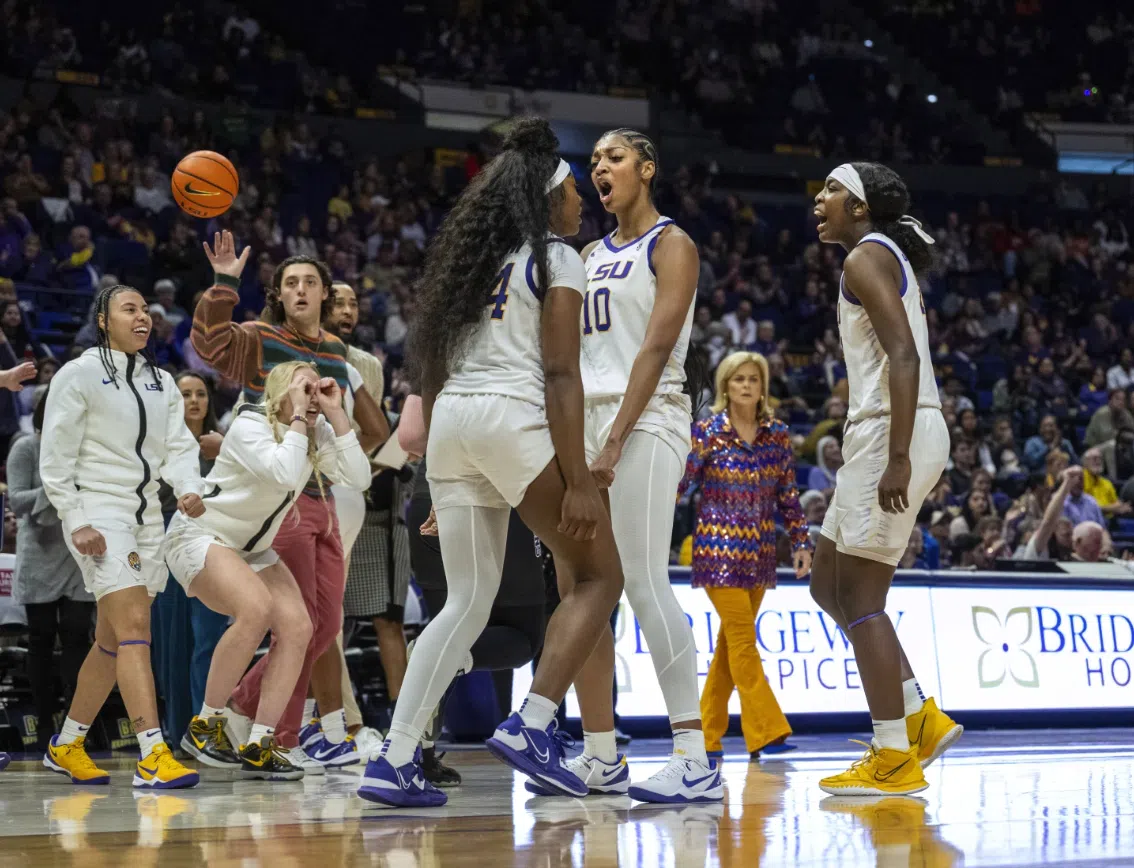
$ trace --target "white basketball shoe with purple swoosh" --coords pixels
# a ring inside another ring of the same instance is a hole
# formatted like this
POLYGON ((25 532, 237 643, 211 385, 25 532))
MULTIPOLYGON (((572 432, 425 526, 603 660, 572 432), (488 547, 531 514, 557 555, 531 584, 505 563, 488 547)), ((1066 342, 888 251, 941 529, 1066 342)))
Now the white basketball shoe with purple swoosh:
MULTIPOLYGON (((598 758, 581 755, 566 761, 565 766, 580 778, 586 784, 591 795, 625 795, 630 785, 630 776, 625 755, 619 754, 614 763, 607 763, 598 758)), ((526 790, 534 794, 544 796, 558 795, 558 793, 532 779, 525 782, 526 790)))
POLYGON ((724 795, 724 786, 718 763, 712 759, 706 764, 675 753, 662 769, 642 782, 630 785, 628 795, 634 800, 653 803, 678 804, 721 801, 724 795))

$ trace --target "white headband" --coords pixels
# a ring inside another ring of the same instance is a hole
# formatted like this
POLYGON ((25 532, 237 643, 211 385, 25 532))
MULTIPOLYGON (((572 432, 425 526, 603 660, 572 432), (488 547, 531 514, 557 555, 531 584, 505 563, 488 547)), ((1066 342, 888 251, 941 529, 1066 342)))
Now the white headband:
MULTIPOLYGON (((869 207, 862 180, 857 170, 849 163, 845 163, 838 166, 828 174, 828 179, 836 180, 853 195, 869 207)), ((935 239, 922 228, 921 222, 909 215, 903 215, 896 221, 900 224, 908 226, 926 243, 931 245, 935 243, 935 239)))
POLYGON ((546 186, 546 192, 549 193, 561 184, 571 172, 569 164, 561 158, 556 169, 546 186))

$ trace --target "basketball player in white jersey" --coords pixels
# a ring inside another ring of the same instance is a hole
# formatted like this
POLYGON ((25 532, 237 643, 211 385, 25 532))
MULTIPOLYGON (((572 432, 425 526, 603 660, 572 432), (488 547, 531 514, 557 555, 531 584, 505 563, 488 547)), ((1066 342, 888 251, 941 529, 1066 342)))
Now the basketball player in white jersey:
MULTIPOLYGON (((676 492, 690 448, 691 404, 684 392, 684 365, 692 325, 699 261, 695 244, 673 221, 660 215, 651 199, 659 164, 655 144, 637 130, 619 129, 606 133, 596 144, 591 159, 592 179, 604 208, 617 216, 618 230, 583 250, 588 280, 582 319, 582 369, 586 403, 586 456, 600 485, 609 487, 609 508, 625 577, 625 591, 649 648, 667 708, 674 739, 673 755, 662 771, 633 785, 624 759, 616 750, 612 701, 615 644, 608 628, 575 683, 584 729, 584 752, 568 764, 597 793, 626 793, 640 801, 671 803, 718 801, 725 791, 718 767, 707 758, 701 724, 694 638, 689 622, 672 589, 669 577, 669 556, 676 492)), ((560 590, 570 587, 570 576, 559 573, 560 590)), ((535 781, 528 788, 541 792, 535 781)))
POLYGON ((950 438, 941 410, 930 353, 924 305, 917 275, 930 267, 932 239, 907 212, 911 201, 905 184, 893 170, 873 163, 852 163, 834 169, 816 199, 819 239, 847 249, 838 302, 839 327, 851 394, 843 447, 844 460, 816 549, 811 578, 811 595, 850 638, 873 723, 874 737, 866 756, 844 773, 823 779, 819 787, 830 794, 867 796, 916 793, 928 787, 922 770, 959 738, 963 730, 922 695, 884 606, 894 571, 906 547, 923 500, 938 481, 948 458, 950 438))
POLYGON ((579 323, 586 277, 579 255, 556 235, 575 235, 581 221, 581 201, 568 165, 557 156, 558 142, 546 120, 531 118, 518 121, 504 140, 501 153, 474 178, 443 223, 427 257, 411 341, 411 359, 420 369, 428 474, 448 591, 446 603, 416 642, 386 742, 369 763, 358 795, 387 805, 425 807, 443 805, 447 796, 423 779, 418 746, 424 730, 452 677, 469 663, 470 649, 485 627, 500 585, 511 507, 552 552, 560 569, 570 571, 576 581, 548 625, 540 663, 522 708, 499 726, 487 746, 498 758, 561 795, 586 796, 588 788, 566 765, 553 717, 570 684, 594 646, 622 592, 622 576, 608 514, 584 456, 583 389, 579 368, 579 323))

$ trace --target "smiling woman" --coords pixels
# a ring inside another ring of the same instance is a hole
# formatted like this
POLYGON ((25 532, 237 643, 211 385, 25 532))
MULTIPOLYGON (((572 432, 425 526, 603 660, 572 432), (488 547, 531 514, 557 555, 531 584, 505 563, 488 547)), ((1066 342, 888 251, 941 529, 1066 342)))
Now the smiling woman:
POLYGON ((83 747, 86 732, 116 681, 142 748, 133 786, 166 788, 195 786, 199 776, 176 761, 163 739, 158 719, 150 652, 150 599, 165 587, 164 530, 157 481, 164 478, 173 488, 178 509, 191 516, 204 513, 197 443, 184 424, 182 397, 169 374, 157 368, 145 351, 152 324, 143 298, 134 288, 118 285, 101 291, 95 302, 98 345, 62 367, 48 390, 39 467, 46 496, 59 513, 66 541, 97 604, 96 645, 82 666, 71 706, 60 734, 49 742, 44 765, 80 784, 106 784, 110 777, 93 764, 83 747))

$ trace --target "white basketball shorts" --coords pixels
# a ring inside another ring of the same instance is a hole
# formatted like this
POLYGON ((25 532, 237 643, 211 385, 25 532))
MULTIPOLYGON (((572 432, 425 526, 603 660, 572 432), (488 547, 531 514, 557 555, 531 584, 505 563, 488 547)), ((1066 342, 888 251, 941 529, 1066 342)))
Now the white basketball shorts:
POLYGON ((463 395, 441 394, 434 405, 427 447, 427 474, 434 506, 438 509, 455 506, 517 507, 523 499, 528 487, 548 465, 555 456, 544 408, 520 399, 499 395, 463 395))
MULTIPOLYGON (((677 393, 653 396, 643 411, 634 427, 633 431, 643 431, 653 434, 661 439, 675 452, 683 466, 688 456, 691 446, 692 419, 688 395, 677 393)), ((589 464, 597 458, 609 436, 622 401, 622 396, 587 399, 584 409, 584 433, 586 458, 589 464)))
POLYGON ((903 512, 894 514, 883 512, 878 501, 878 483, 888 463, 891 418, 887 416, 872 417, 848 424, 844 435, 843 448, 844 465, 837 472, 835 491, 821 529, 821 534, 835 542, 837 551, 896 566, 905 551, 919 511, 926 497, 938 482, 945 467, 950 449, 950 436, 941 410, 933 408, 919 408, 916 413, 910 449, 911 478, 908 490, 909 507, 903 512))
POLYGON ((144 586, 152 598, 165 589, 168 576, 164 559, 164 529, 161 525, 144 526, 107 520, 92 523, 92 528, 102 534, 106 543, 106 553, 100 556, 82 555, 74 548, 70 534, 65 534, 66 545, 80 567, 86 590, 98 600, 110 593, 132 587, 144 586))
POLYGON ((214 545, 232 549, 245 561, 254 572, 258 572, 279 562, 279 557, 272 548, 253 553, 236 549, 203 529, 192 519, 178 512, 171 520, 166 534, 165 549, 165 559, 169 571, 190 597, 194 595, 191 589, 192 580, 204 569, 209 548, 214 545))

